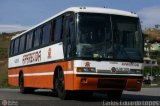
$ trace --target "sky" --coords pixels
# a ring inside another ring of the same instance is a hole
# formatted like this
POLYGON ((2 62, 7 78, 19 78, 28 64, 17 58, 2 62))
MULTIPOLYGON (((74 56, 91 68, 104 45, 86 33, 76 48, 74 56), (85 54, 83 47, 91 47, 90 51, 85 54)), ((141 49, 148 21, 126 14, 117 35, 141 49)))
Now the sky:
POLYGON ((102 7, 106 7, 110 8, 123 10, 127 11, 136 12, 140 17, 142 28, 153 28, 156 24, 160 24, 160 0, 0 0, 0 32, 12 32, 16 31, 25 30, 47 19, 57 13, 69 7, 78 6, 102 7))

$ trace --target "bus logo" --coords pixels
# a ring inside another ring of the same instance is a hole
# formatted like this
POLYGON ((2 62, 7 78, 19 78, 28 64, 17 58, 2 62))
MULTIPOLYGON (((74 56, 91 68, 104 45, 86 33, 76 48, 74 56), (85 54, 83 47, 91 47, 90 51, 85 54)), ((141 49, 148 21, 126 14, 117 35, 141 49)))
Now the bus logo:
POLYGON ((112 67, 111 70, 112 73, 115 73, 116 72, 116 68, 114 67, 112 67))
POLYGON ((2 100, 2 104, 3 106, 7 106, 8 102, 7 100, 2 100))
POLYGON ((86 62, 85 65, 85 67, 90 67, 90 62, 86 62))
POLYGON ((48 58, 49 60, 52 56, 51 55, 51 48, 49 48, 48 51, 48 58))

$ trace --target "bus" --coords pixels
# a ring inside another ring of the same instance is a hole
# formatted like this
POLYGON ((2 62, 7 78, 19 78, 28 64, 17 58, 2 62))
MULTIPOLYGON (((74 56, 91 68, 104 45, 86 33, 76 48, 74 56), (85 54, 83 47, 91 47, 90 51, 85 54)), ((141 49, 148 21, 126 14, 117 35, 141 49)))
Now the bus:
POLYGON ((81 94, 88 95, 94 92, 101 92, 107 94, 109 99, 115 100, 120 98, 124 90, 133 91, 140 91, 142 86, 143 78, 142 69, 143 71, 143 38, 139 18, 136 13, 113 9, 108 8, 92 7, 71 7, 55 15, 41 23, 11 38, 10 48, 8 64, 8 81, 9 85, 15 86, 19 86, 21 93, 31 93, 38 89, 50 89, 62 99, 67 99, 73 94, 83 95, 81 94), (77 93, 73 93, 74 92, 79 92, 77 93))

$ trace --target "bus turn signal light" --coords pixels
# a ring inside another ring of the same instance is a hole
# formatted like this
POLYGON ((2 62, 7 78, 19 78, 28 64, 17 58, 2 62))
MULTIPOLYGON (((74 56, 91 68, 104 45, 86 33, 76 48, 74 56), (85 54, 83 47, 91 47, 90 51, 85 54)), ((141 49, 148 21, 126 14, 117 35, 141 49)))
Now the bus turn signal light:
POLYGON ((77 70, 77 72, 96 72, 96 69, 92 67, 78 67, 77 70))

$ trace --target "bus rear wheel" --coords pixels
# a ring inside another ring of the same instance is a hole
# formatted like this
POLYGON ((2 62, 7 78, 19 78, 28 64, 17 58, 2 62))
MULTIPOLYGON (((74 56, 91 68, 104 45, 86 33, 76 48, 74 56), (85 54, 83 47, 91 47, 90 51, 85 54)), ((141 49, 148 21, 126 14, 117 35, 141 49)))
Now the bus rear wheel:
POLYGON ((54 82, 55 80, 54 85, 55 83, 55 89, 57 93, 60 98, 66 100, 64 99, 69 99, 69 95, 70 95, 69 91, 65 90, 65 86, 64 75, 62 70, 58 71, 58 74, 56 76, 54 82))
POLYGON ((24 87, 24 78, 23 74, 20 74, 19 79, 19 85, 20 93, 26 94, 27 93, 33 93, 34 91, 34 89, 32 88, 28 88, 24 87))

